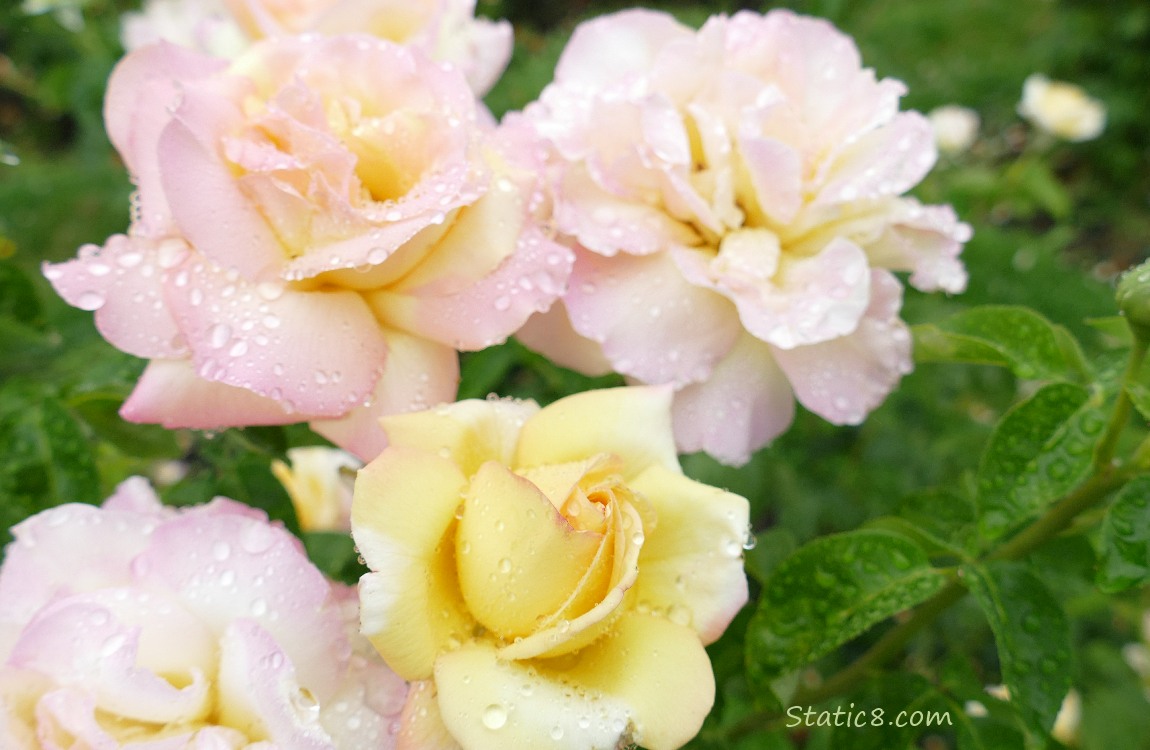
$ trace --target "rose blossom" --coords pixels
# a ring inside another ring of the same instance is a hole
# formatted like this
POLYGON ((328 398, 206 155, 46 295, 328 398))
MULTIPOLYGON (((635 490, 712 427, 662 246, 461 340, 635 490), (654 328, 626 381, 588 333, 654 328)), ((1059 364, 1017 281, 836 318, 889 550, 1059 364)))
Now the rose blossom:
POLYGON ((1083 89, 1073 84, 1051 80, 1040 74, 1034 74, 1025 79, 1022 99, 1018 106, 1018 113, 1041 129, 1058 137, 1074 142, 1090 140, 1099 136, 1105 127, 1106 109, 1101 102, 1088 96, 1083 89))
POLYGON ((288 449, 287 454, 290 465, 278 460, 272 461, 272 472, 285 488, 293 504, 302 531, 349 531, 355 472, 362 467, 362 463, 353 456, 341 450, 320 446, 288 449))
POLYGON ((16 526, 0 572, 0 746, 8 750, 53 750, 83 747, 104 750, 235 750, 248 747, 270 750, 372 750, 395 747, 391 728, 404 702, 407 686, 378 659, 356 631, 357 603, 353 588, 329 583, 307 559, 299 542, 260 512, 225 498, 181 511, 162 507, 145 479, 126 480, 101 508, 75 504, 48 509, 16 526))
POLYGON ((121 412, 127 420, 197 428, 310 421, 316 431, 363 458, 382 448, 377 416, 454 399, 458 375, 457 349, 479 349, 502 340, 535 311, 547 308, 562 288, 571 264, 571 251, 549 240, 531 218, 538 202, 535 136, 520 123, 493 130, 479 126, 476 101, 458 72, 444 69, 416 52, 367 36, 319 37, 281 37, 259 43, 232 63, 166 44, 143 48, 122 60, 110 81, 105 111, 109 134, 138 184, 137 215, 128 234, 81 248, 78 260, 45 267, 45 273, 68 303, 96 312, 97 327, 116 347, 152 360, 121 412))
POLYGON ((362 32, 418 49, 437 61, 453 63, 463 71, 475 93, 482 96, 494 85, 510 59, 513 43, 512 27, 505 21, 495 22, 475 16, 475 0, 146 0, 142 11, 123 15, 122 40, 127 51, 162 39, 216 55, 233 57, 253 39, 311 32, 330 34, 362 32))
POLYGON ((944 105, 933 110, 927 115, 933 129, 938 149, 947 154, 956 155, 967 151, 977 138, 980 122, 980 118, 977 112, 970 108, 957 105, 944 105))
POLYGON ((399 746, 482 748, 607 748, 637 743, 652 750, 679 747, 696 734, 714 699, 714 680, 704 646, 718 638, 748 596, 741 551, 748 528, 748 504, 742 497, 689 480, 680 472, 671 431, 669 387, 631 387, 579 393, 540 409, 531 401, 465 401, 427 411, 383 418, 390 446, 359 473, 353 505, 353 536, 371 572, 360 583, 363 631, 398 675, 415 682, 404 710, 399 746))
POLYGON ((832 423, 859 423, 911 368, 909 332, 898 316, 903 289, 891 271, 910 271, 910 283, 923 290, 961 291, 967 276, 957 256, 970 231, 947 206, 925 206, 901 195, 921 179, 937 158, 930 125, 919 113, 898 111, 903 85, 861 68, 856 46, 828 23, 782 11, 713 17, 697 33, 662 13, 636 9, 589 21, 578 28, 559 61, 554 81, 525 113, 553 147, 556 225, 578 251, 565 304, 530 322, 520 338, 561 362, 592 373, 612 369, 640 382, 674 384, 676 438, 682 451, 706 450, 726 462, 739 463, 791 424, 795 399, 832 423))

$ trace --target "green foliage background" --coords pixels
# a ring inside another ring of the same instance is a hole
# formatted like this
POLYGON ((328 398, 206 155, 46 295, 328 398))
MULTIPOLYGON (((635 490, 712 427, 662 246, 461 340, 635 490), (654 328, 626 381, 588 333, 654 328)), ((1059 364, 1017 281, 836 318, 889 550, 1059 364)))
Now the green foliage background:
MULTIPOLYGON (((970 499, 988 497, 986 487, 1025 474, 1034 452, 997 468, 978 457, 1015 428, 999 420, 1023 399, 1052 423, 1046 431, 1016 416, 1017 431, 1072 468, 1067 490, 1089 467, 1089 453, 1074 452, 1071 432, 1105 416, 1093 397, 1111 399, 1129 340, 1113 317, 1113 277, 1150 254, 1150 150, 1145 146, 1150 72, 1150 5, 1140 1, 813 0, 777 4, 827 18, 857 39, 867 65, 909 84, 904 106, 925 111, 950 102, 975 108, 982 117, 981 139, 970 153, 941 161, 916 193, 927 202, 951 202, 976 232, 964 255, 972 278, 967 293, 951 298, 907 292, 903 316, 918 327, 918 368, 861 428, 834 427, 802 412, 789 432, 737 471, 697 454, 683 459, 690 475, 749 497, 759 542, 746 556, 756 597, 765 581, 776 613, 806 606, 805 593, 786 587, 780 569, 809 589, 816 559, 843 560, 849 545, 876 543, 890 563, 879 572, 858 570, 846 561, 834 570, 828 591, 884 592, 877 605, 827 627, 837 634, 823 643, 808 629, 806 646, 781 643, 750 606, 711 650, 720 688, 719 702, 697 744, 757 748, 1009 748, 1057 743, 1044 737, 1066 686, 1073 683, 1084 699, 1080 746, 1088 749, 1150 747, 1150 712, 1143 683, 1119 655, 1124 644, 1139 640, 1140 618, 1150 604, 1142 568, 1124 569, 1114 538, 1146 547, 1150 518, 1137 503, 1150 489, 1135 486, 1099 531, 1059 536, 1019 562, 966 566, 972 591, 908 643, 890 678, 867 679, 825 706, 934 706, 959 717, 968 699, 986 704, 991 715, 938 733, 787 728, 781 721, 755 723, 756 712, 770 707, 769 687, 833 673, 892 629, 890 618, 944 585, 937 571, 969 563, 980 540, 1003 534, 970 499), (1108 124, 1102 138, 1080 145, 1041 138, 1014 113, 1024 78, 1035 71, 1075 82, 1107 104, 1108 124), (1052 354, 985 349, 1012 334, 978 329, 986 320, 951 316, 985 305, 1026 306, 1055 323, 1052 354), (988 697, 982 687, 1019 668, 1002 644, 1056 658, 1049 675, 1011 705, 988 697), (1029 632, 1022 618, 983 616, 1003 599, 1018 599, 1064 623, 1066 649, 1051 647, 1052 634, 1029 632), (814 662, 802 671, 769 659, 792 646, 814 662), (1045 361, 1065 382, 1035 402, 1045 361), (1080 340, 1081 353, 1063 358, 1070 334, 1080 340), (909 552, 884 539, 916 539, 909 552), (1110 592, 1095 587, 1098 570, 1110 592)), ((115 413, 144 364, 109 347, 94 329, 91 314, 63 305, 38 272, 41 261, 65 261, 82 245, 126 229, 130 184, 104 134, 100 109, 106 77, 119 56, 118 16, 136 4, 122 0, 43 0, 0 5, 0 491, 3 528, 55 503, 101 501, 128 474, 156 474, 163 461, 184 461, 188 475, 162 489, 167 502, 188 505, 221 493, 259 506, 298 531, 290 502, 266 467, 289 447, 318 441, 304 428, 256 428, 205 435, 123 423, 115 413)), ((525 105, 548 81, 563 43, 577 20, 626 6, 620 2, 479 1, 481 13, 514 21, 517 45, 511 67, 487 101, 496 114, 525 105)), ((511 343, 464 357, 460 398, 497 393, 548 400, 614 380, 589 381, 511 343)), ((315 561, 331 574, 353 579, 358 571, 349 539, 312 533, 304 538, 315 561)), ((652 2, 697 25, 710 13, 775 4, 652 2)), ((1028 495, 1011 487, 1004 525, 1027 516, 1011 504, 1028 495)), ((1031 493, 1041 511, 1049 486, 1031 493)), ((1118 453, 1136 442, 1128 434, 1118 453)))

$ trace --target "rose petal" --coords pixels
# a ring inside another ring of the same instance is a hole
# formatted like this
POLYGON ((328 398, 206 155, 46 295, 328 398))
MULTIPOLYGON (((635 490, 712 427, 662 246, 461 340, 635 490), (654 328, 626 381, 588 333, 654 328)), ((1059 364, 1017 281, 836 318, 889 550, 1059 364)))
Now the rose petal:
POLYGON ((521 427, 539 408, 534 402, 505 399, 500 401, 467 400, 444 405, 431 410, 409 414, 387 416, 380 420, 391 445, 415 449, 448 457, 464 476, 471 477, 486 461, 495 461, 505 465, 512 465, 521 427))
POLYGON ((700 483, 660 466, 653 466, 631 482, 631 487, 650 501, 659 520, 655 531, 648 536, 639 559, 639 573, 634 594, 637 602, 659 610, 677 624, 688 625, 697 631, 704 645, 716 641, 748 598, 747 582, 742 559, 742 546, 749 529, 749 506, 744 498, 700 483))
MULTIPOLYGON (((468 610, 483 626, 505 640, 531 635, 538 627, 537 618, 558 612, 586 577, 597 577, 595 568, 611 564, 595 554, 605 542, 603 534, 573 528, 539 489, 500 464, 490 461, 482 465, 470 483, 455 539, 459 584, 468 610)), ((600 599, 607 591, 601 590, 590 594, 600 599)))
POLYGON ((546 747, 580 749, 636 742, 652 750, 678 748, 696 734, 714 700, 714 681, 707 656, 693 631, 657 617, 630 615, 620 620, 610 636, 582 650, 570 668, 551 670, 542 662, 532 665, 498 659, 492 648, 477 643, 443 655, 436 664, 439 705, 444 724, 458 741, 467 748, 546 747))
POLYGON ((872 270, 872 298, 870 306, 855 332, 837 339, 788 350, 774 349, 775 358, 795 389, 796 398, 808 409, 835 424, 859 424, 867 414, 881 403, 903 375, 911 371, 911 338, 905 323, 896 317, 902 298, 902 287, 888 271, 872 270))
POLYGON ((156 154, 162 132, 171 120, 170 108, 179 104, 185 86, 216 74, 226 67, 226 61, 165 42, 135 50, 120 61, 109 80, 104 106, 105 126, 112 142, 125 161, 138 188, 140 226, 149 236, 159 236, 171 230, 172 217, 162 185, 162 176, 156 154))
POLYGON ((291 658, 270 633, 253 620, 237 619, 227 626, 220 639, 219 673, 217 679, 219 723, 241 729, 250 742, 267 739, 275 746, 297 748, 301 750, 334 750, 333 743, 319 722, 320 706, 315 688, 302 676, 298 676, 291 658))
POLYGON ((515 334, 515 338, 528 347, 547 356, 555 364, 592 376, 601 376, 614 372, 610 362, 606 359, 599 344, 576 333, 570 322, 565 304, 557 303, 547 311, 533 314, 515 334))
POLYGON ((648 383, 671 383, 680 386, 706 377, 714 363, 727 353, 741 330, 737 314, 728 300, 685 279, 668 252, 645 257, 619 256, 609 259, 581 251, 565 301, 569 317, 576 332, 601 344, 603 352, 616 371, 648 383))
MULTIPOLYGON (((155 586, 175 592, 214 633, 222 633, 233 620, 244 619, 261 625, 293 661, 301 682, 322 700, 330 696, 346 664, 348 649, 346 642, 340 642, 338 613, 327 604, 331 587, 319 571, 308 560, 298 540, 283 529, 242 514, 218 511, 221 500, 170 519, 155 530, 150 548, 138 556, 133 565, 139 586, 155 586)), ((237 504, 227 501, 226 508, 237 504)))
POLYGON ((453 463, 435 454, 393 445, 358 473, 352 512, 352 528, 357 547, 372 572, 361 577, 360 588, 362 630, 395 672, 408 681, 430 678, 435 658, 450 641, 467 639, 474 625, 458 589, 454 546, 446 536, 462 501, 465 479, 453 463))
POLYGON ((198 373, 205 379, 241 387, 308 415, 337 416, 362 403, 375 386, 386 352, 386 343, 376 320, 359 294, 347 290, 302 292, 280 286, 257 285, 205 263, 189 260, 179 273, 168 294, 172 309, 190 346, 198 373))
POLYGON ((668 14, 644 9, 633 9, 614 14, 609 22, 605 19, 583 23, 573 33, 556 66, 555 79, 565 85, 594 87, 613 84, 629 76, 646 72, 654 63, 661 47, 671 41, 689 36, 691 31, 668 14))
POLYGON ((108 341, 125 352, 146 358, 175 358, 187 355, 186 344, 163 299, 161 278, 165 270, 177 264, 189 250, 180 240, 157 241, 133 236, 113 235, 101 249, 92 244, 81 247, 77 259, 59 264, 44 264, 44 273, 58 293, 71 305, 85 309, 94 309, 97 328, 108 341))
POLYGON ((443 722, 437 698, 438 693, 433 680, 426 680, 412 684, 402 715, 396 750, 461 750, 460 746, 450 734, 443 722))
POLYGON ((769 346, 745 332, 736 342, 730 353, 717 364, 707 380, 686 387, 675 394, 673 408, 676 443, 681 452, 705 451, 726 464, 737 466, 747 463, 752 453, 786 430, 792 422, 795 408, 792 389, 786 375, 779 367, 769 346))
POLYGON ((132 392, 121 408, 120 415, 129 422, 158 423, 169 429, 185 428, 214 429, 238 425, 265 425, 288 424, 300 420, 299 415, 287 412, 283 405, 271 399, 262 397, 246 389, 204 380, 197 376, 189 360, 154 359, 148 364, 132 392))
POLYGON ((678 471, 679 464, 671 435, 670 414, 671 389, 667 387, 632 387, 588 391, 573 395, 548 405, 523 424, 514 465, 525 468, 544 464, 565 463, 600 453, 614 454, 622 459, 623 467, 620 473, 625 482, 655 463, 678 471))

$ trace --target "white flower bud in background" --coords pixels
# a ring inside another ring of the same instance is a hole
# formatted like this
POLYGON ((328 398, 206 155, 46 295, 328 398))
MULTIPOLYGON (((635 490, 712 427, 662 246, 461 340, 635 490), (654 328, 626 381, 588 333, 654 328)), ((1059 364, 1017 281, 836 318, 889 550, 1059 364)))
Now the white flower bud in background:
POLYGON ((1078 732, 1082 714, 1082 702, 1079 694, 1073 687, 1065 696, 1051 732, 1052 737, 1065 745, 1077 745, 1078 732))
POLYGON ((1090 140, 1099 136, 1104 129, 1106 117, 1106 107, 1099 101, 1088 96, 1082 88, 1066 82, 1053 81, 1040 74, 1032 74, 1024 83, 1022 100, 1018 107, 1019 114, 1041 129, 1057 137, 1074 142, 1090 140))
POLYGON ((363 464, 353 456, 342 450, 319 446, 290 449, 287 453, 291 466, 277 460, 272 463, 272 472, 284 486, 292 501, 301 529, 305 531, 346 531, 350 529, 350 512, 355 473, 363 464))
POLYGON ((980 125, 980 118, 977 112, 970 108, 957 105, 944 105, 933 110, 927 115, 934 132, 935 140, 939 150, 945 154, 956 155, 964 152, 969 149, 976 139, 980 125))

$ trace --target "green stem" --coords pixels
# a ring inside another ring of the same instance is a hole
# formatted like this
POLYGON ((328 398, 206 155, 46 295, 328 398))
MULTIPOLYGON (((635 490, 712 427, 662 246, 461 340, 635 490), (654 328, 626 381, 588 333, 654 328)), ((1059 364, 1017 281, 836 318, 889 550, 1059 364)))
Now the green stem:
POLYGON ((1115 406, 1103 436, 1096 449, 1094 457, 1093 468, 1096 475, 1105 473, 1110 467, 1119 438, 1129 420, 1132 404, 1126 387, 1135 382, 1146 357, 1149 343, 1136 334, 1115 406))
MULTIPOLYGON (((1126 467, 1119 468, 1113 465, 1114 454, 1119 438, 1129 420, 1132 405, 1125 387, 1135 380, 1147 355, 1148 343, 1136 338, 1111 417, 1095 452, 1092 475, 1075 489, 1058 500, 1045 514, 1002 545, 982 558, 983 562, 1019 559, 1070 527, 1081 514, 1101 502, 1150 462, 1150 437, 1140 445, 1132 462, 1126 467)), ((798 689, 791 699, 791 705, 815 705, 835 696, 847 693, 900 653, 912 638, 966 594, 966 586, 957 577, 916 609, 908 619, 886 632, 856 660, 815 687, 798 689)), ((761 728, 775 717, 772 712, 749 715, 722 733, 728 740, 733 741, 761 728)))

